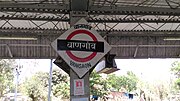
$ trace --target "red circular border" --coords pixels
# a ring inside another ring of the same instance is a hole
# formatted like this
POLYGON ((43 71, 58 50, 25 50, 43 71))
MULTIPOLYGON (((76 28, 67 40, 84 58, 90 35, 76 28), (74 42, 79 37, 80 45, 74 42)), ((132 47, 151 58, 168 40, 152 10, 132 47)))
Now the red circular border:
MULTIPOLYGON (((89 61, 95 57, 97 53, 98 52, 94 52, 90 55, 84 58, 80 58, 72 54, 73 53, 69 50, 66 51, 66 52, 69 57, 74 60, 78 62, 85 62, 89 61)), ((78 34, 86 34, 90 36, 93 40, 95 43, 97 40, 97 38, 90 32, 86 30, 77 30, 73 32, 67 37, 66 41, 67 40, 71 40, 71 38, 78 34)))

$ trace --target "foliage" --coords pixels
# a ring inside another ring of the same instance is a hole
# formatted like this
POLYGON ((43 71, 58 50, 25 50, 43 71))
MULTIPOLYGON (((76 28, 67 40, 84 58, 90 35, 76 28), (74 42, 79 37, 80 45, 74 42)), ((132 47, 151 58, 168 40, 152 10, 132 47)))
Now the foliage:
POLYGON ((39 72, 37 73, 30 78, 25 81, 21 88, 22 92, 23 92, 27 95, 33 100, 31 101, 40 101, 41 98, 43 101, 47 101, 47 96, 46 98, 47 94, 47 89, 48 81, 48 77, 47 73, 39 72))
POLYGON ((60 70, 53 70, 52 75, 52 92, 55 97, 60 97, 64 99, 68 99, 70 97, 69 93, 70 95, 70 88, 69 77, 61 72, 60 70))
POLYGON ((179 89, 180 91, 180 78, 178 78, 175 82, 175 88, 179 89))
POLYGON ((179 78, 180 78, 180 62, 176 61, 172 64, 172 66, 171 70, 174 74, 175 75, 179 78))
POLYGON ((128 71, 127 73, 127 77, 129 81, 127 81, 128 83, 128 90, 129 92, 133 91, 137 89, 137 84, 139 80, 137 76, 131 71, 128 71))
POLYGON ((128 70, 127 75, 119 76, 114 75, 116 74, 109 75, 107 79, 108 83, 111 85, 111 89, 113 89, 117 91, 124 89, 128 92, 129 92, 133 91, 137 89, 138 78, 136 76, 133 72, 129 72, 128 70))
POLYGON ((101 97, 107 94, 108 92, 109 86, 111 85, 108 84, 106 79, 104 77, 103 79, 101 75, 96 73, 93 71, 90 75, 90 91, 91 95, 96 95, 100 97, 101 97))
POLYGON ((110 85, 111 90, 115 90, 119 91, 121 88, 120 84, 122 83, 118 81, 118 80, 122 81, 124 79, 117 76, 115 74, 111 74, 109 75, 108 76, 107 80, 110 85), (121 78, 122 80, 120 80, 121 78))
POLYGON ((163 100, 168 98, 168 94, 170 93, 170 85, 168 81, 160 80, 152 82, 146 82, 143 88, 147 88, 143 90, 147 91, 145 92, 146 96, 146 98, 154 99, 155 101, 155 98, 158 98, 162 100, 163 101, 163 100))
POLYGON ((177 78, 175 82, 175 88, 178 90, 180 90, 180 62, 177 61, 173 63, 172 66, 171 70, 176 77, 177 78))
MULTIPOLYGON (((43 99, 43 101, 46 101, 47 99, 48 82, 49 78, 49 73, 43 72, 39 72, 37 73, 30 78, 25 81, 21 86, 21 91, 25 93, 27 95, 34 101, 40 101, 38 100, 43 99)), ((57 70, 53 70, 52 75, 52 92, 55 97, 62 98, 69 98, 70 91, 69 80, 68 76, 63 74, 61 71, 57 70)))
MULTIPOLYGON (((121 76, 111 75, 106 78, 103 78, 101 75, 94 72, 92 72, 90 76, 90 91, 91 95, 96 95, 100 97, 102 97, 107 94, 111 87, 112 88, 119 90, 123 87, 127 89, 128 91, 132 91, 136 89, 137 79, 136 75, 131 72, 129 72, 128 71, 127 76, 121 76)), ((24 88, 24 90, 29 97, 33 99, 33 101, 37 101, 40 99, 46 100, 47 93, 48 79, 48 73, 42 73, 40 72, 36 74, 32 77, 33 78, 27 79, 22 88, 24 88)), ((53 70, 52 75, 52 92, 55 97, 62 98, 66 98, 66 99, 70 97, 70 86, 69 77, 58 70, 53 70)))
POLYGON ((13 74, 13 70, 15 66, 13 65, 15 65, 15 61, 13 60, 0 60, 0 97, 4 95, 5 93, 10 92, 7 90, 11 90, 13 85, 12 82, 13 84, 13 76, 14 78, 13 74))
POLYGON ((92 95, 96 95, 101 97, 109 93, 110 90, 114 90, 118 91, 122 88, 125 88, 128 92, 129 90, 129 92, 137 89, 138 77, 137 79, 136 75, 131 72, 127 72, 127 75, 125 76, 117 76, 114 74, 109 75, 105 78, 104 79, 101 75, 94 72, 92 72, 90 76, 90 87, 91 93, 92 95))
POLYGON ((70 92, 70 87, 69 83, 64 83, 60 84, 53 86, 52 90, 53 88, 53 94, 54 96, 59 98, 66 99, 70 98, 70 94, 69 96, 70 92))
POLYGON ((167 97, 168 94, 167 87, 166 88, 164 84, 159 84, 161 85, 157 85, 157 89, 158 93, 160 99, 162 100, 167 97))

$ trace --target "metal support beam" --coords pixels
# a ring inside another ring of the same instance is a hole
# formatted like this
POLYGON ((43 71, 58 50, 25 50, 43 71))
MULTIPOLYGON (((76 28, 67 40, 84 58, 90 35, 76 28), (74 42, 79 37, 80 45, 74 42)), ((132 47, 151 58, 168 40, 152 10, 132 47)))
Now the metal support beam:
MULTIPOLYGON (((106 35, 111 37, 116 36, 114 37, 119 36, 133 36, 131 37, 136 36, 158 36, 177 37, 177 36, 180 37, 180 30, 132 30, 134 31, 128 30, 110 30, 112 31, 106 30, 99 30, 101 29, 97 30, 99 34, 100 33, 103 37, 104 36, 106 35), (108 31, 108 35, 107 33, 108 31)), ((7 36, 11 36, 11 35, 19 37, 24 37, 31 36, 29 37, 36 36, 34 37, 39 36, 50 36, 52 37, 60 35, 66 31, 68 29, 45 29, 29 28, 30 29, 26 28, 27 29, 23 28, 0 28, 0 37, 7 36)))
POLYGON ((88 9, 88 1, 90 0, 71 0, 71 1, 70 5, 71 4, 70 8, 71 6, 70 10, 73 11, 87 11, 88 9))
MULTIPOLYGON (((180 45, 138 45, 138 48, 146 47, 150 47, 150 48, 154 47, 159 48, 175 48, 180 47, 180 45)), ((137 45, 112 45, 110 46, 115 48, 118 47, 125 47, 123 48, 128 47, 136 47, 137 50, 137 45)))
POLYGON ((113 7, 109 6, 100 6, 94 5, 90 7, 89 10, 89 14, 93 14, 91 15, 95 14, 110 15, 167 15, 176 16, 180 16, 180 8, 174 9, 159 7, 137 7, 133 6, 127 7, 111 6, 113 7))
MULTIPOLYGON (((131 45, 125 44, 123 45, 111 45, 111 47, 136 47, 137 49, 141 47, 157 47, 161 48, 170 47, 174 48, 172 47, 176 48, 174 47, 180 47, 180 45, 170 45, 172 44, 168 45, 152 45, 154 44, 150 45, 145 45, 147 44, 141 45, 131 45)), ((7 44, 9 45, 8 46, 21 47, 25 46, 28 47, 50 47, 50 45, 46 44, 7 44)), ((8 45, 3 44, 0 44, 0 46, 7 46, 8 45)))
POLYGON ((67 14, 69 9, 69 5, 65 4, 49 4, 51 3, 47 4, 41 4, 25 3, 15 3, 17 4, 11 3, 2 3, 1 1, 0 6, 0 11, 15 12, 30 12, 45 13, 55 13, 53 14, 57 13, 60 14, 64 13, 62 14, 67 14))
POLYGON ((134 59, 136 57, 138 50, 139 46, 138 48, 138 44, 137 46, 134 53, 134 59))
POLYGON ((180 8, 173 9, 169 8, 157 7, 148 7, 132 6, 128 7, 112 6, 106 6, 92 5, 92 4, 88 6, 87 0, 71 0, 71 6, 67 4, 61 4, 63 3, 55 4, 50 4, 52 3, 46 4, 40 4, 22 3, 15 3, 17 4, 9 3, 0 3, 0 11, 15 12, 30 12, 47 13, 51 13, 56 14, 54 13, 63 14, 67 14, 71 11, 69 10, 80 11, 87 11, 88 9, 88 13, 94 15, 94 14, 103 15, 167 15, 176 16, 180 16, 180 8), (82 6, 79 6, 80 5, 82 6))
POLYGON ((10 57, 12 58, 13 57, 12 53, 8 44, 6 46, 10 57))

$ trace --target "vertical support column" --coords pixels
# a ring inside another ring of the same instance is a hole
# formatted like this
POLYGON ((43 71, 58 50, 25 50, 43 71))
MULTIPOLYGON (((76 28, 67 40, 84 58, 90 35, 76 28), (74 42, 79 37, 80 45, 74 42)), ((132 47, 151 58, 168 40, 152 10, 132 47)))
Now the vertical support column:
POLYGON ((53 68, 52 62, 52 58, 50 61, 50 67, 49 76, 49 80, 48 93, 48 101, 51 101, 51 94, 52 84, 51 86, 52 78, 52 66, 53 68))
MULTIPOLYGON (((89 81, 89 72, 82 78, 80 79, 75 72, 71 69, 70 70, 70 101, 90 101, 90 96, 89 81), (79 85, 75 83, 78 83, 76 82, 77 80, 81 81, 80 85, 83 87, 78 88, 77 86, 79 85), (79 88, 79 92, 78 90, 79 88)), ((82 18, 85 18, 87 16, 87 12, 83 11, 71 11, 70 14, 70 26, 73 26, 76 22, 82 18)))
POLYGON ((90 96, 89 81, 89 72, 81 79, 79 79, 77 75, 76 74, 75 72, 74 74, 74 70, 73 72, 71 68, 70 73, 70 101, 90 101, 90 96), (76 93, 82 93, 77 91, 78 88, 75 87, 77 86, 75 82, 76 80, 82 80, 83 82, 82 87, 83 85, 83 89, 81 90, 84 90, 83 95, 79 95, 76 93))
POLYGON ((17 101, 17 93, 19 80, 19 72, 17 68, 16 69, 16 80, 15 93, 15 97, 14 101, 17 101))

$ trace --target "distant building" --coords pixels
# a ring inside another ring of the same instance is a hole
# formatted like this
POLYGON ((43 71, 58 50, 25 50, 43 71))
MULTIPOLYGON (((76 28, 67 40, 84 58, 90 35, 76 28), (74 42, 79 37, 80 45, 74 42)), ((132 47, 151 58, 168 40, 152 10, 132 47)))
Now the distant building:
POLYGON ((136 94, 132 94, 124 92, 119 92, 114 91, 110 92, 110 93, 107 97, 107 101, 138 101, 138 98, 136 94))

